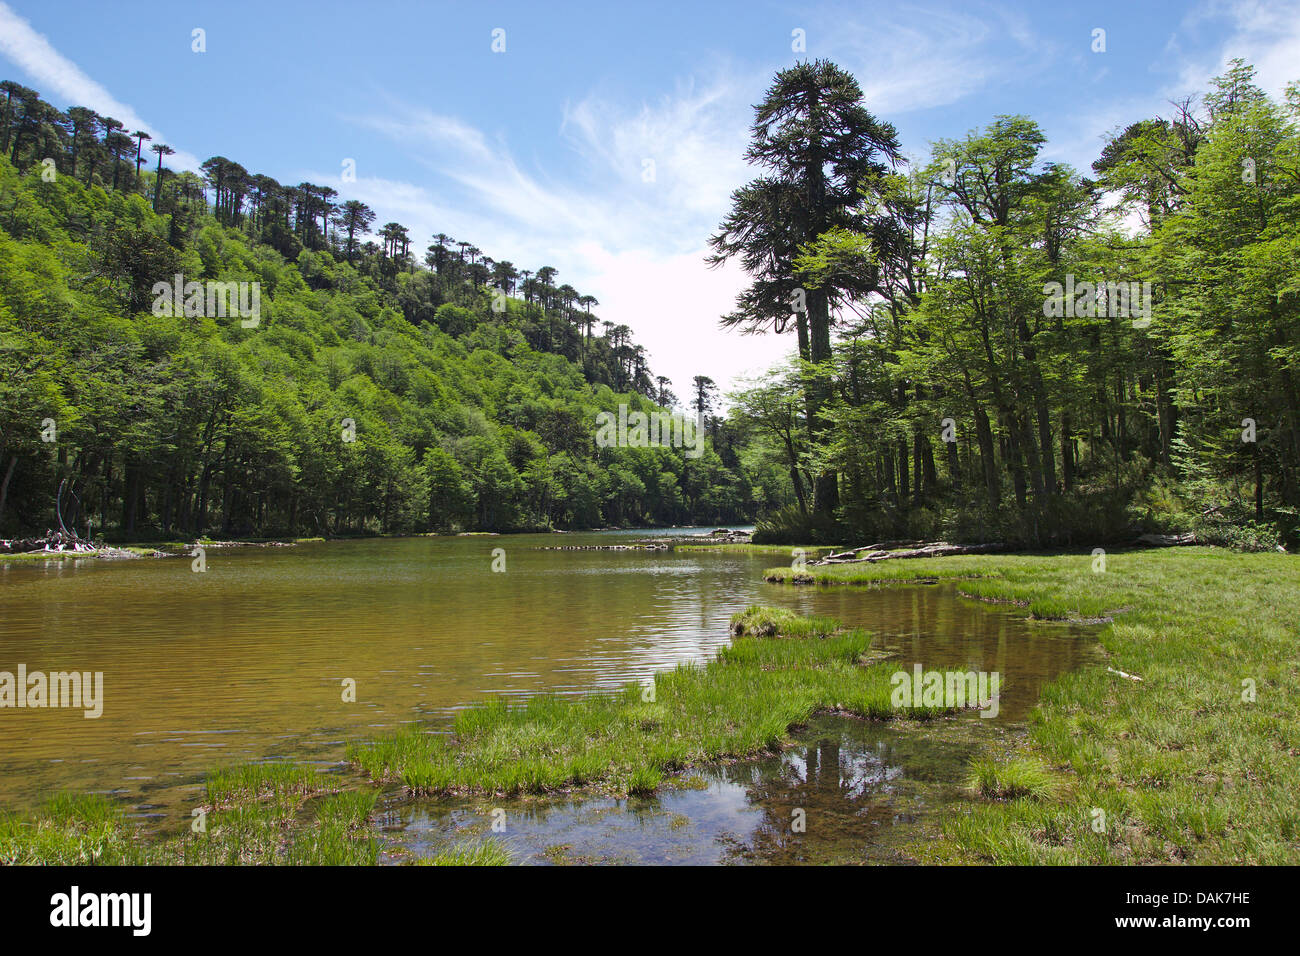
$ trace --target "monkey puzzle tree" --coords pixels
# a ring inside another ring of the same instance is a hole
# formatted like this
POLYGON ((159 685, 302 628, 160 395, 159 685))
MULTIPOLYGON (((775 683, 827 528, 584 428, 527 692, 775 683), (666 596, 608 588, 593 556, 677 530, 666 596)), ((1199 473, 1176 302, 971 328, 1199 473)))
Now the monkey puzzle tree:
MULTIPOLYGON (((733 195, 733 209, 711 241, 715 253, 709 261, 716 265, 738 255, 755 282, 738 298, 738 310, 729 324, 746 326, 747 331, 760 331, 770 322, 781 332, 785 317, 795 312, 802 358, 816 365, 831 360, 831 320, 844 293, 863 294, 863 277, 855 275, 825 275, 814 284, 798 273, 793 262, 800 249, 832 229, 861 226, 869 196, 877 195, 890 168, 900 157, 895 128, 878 120, 862 105, 863 93, 853 76, 829 61, 816 60, 780 71, 756 110, 747 160, 763 174, 733 195)), ((820 411, 829 397, 826 379, 815 375, 805 384, 808 426, 814 438, 824 431, 820 411)), ((838 487, 834 471, 816 475, 813 501, 818 512, 829 513, 838 506, 838 487)))
POLYGON ((158 155, 158 163, 152 203, 153 209, 157 211, 163 177, 163 157, 169 155, 173 155, 175 150, 168 145, 159 143, 155 143, 149 149, 158 155))
POLYGON ((375 212, 366 204, 357 200, 347 200, 337 212, 337 226, 345 232, 345 253, 349 262, 354 262, 357 238, 365 234, 376 218, 375 212))

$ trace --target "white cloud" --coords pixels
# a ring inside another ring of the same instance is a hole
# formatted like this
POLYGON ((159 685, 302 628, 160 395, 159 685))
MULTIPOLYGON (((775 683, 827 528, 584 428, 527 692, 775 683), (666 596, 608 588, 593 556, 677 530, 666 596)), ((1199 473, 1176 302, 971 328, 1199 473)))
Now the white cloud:
POLYGON ((1272 95, 1279 98, 1287 83, 1300 78, 1300 2, 1281 0, 1265 3, 1254 0, 1211 0, 1192 9, 1177 25, 1162 48, 1160 58, 1152 64, 1154 70, 1169 77, 1154 89, 1092 105, 1069 119, 1069 127, 1078 133, 1064 137, 1055 136, 1043 151, 1043 158, 1066 160, 1087 174, 1090 163, 1097 158, 1107 135, 1143 118, 1158 116, 1169 118, 1174 112, 1173 104, 1189 97, 1199 97, 1209 89, 1211 78, 1224 72, 1230 59, 1239 58, 1257 67, 1256 83, 1272 95))
POLYGON ((825 54, 856 74, 863 88, 868 109, 887 118, 913 111, 951 104, 990 87, 1011 81, 1024 82, 1036 71, 1050 65, 1057 54, 1052 44, 1032 32, 1024 20, 1003 10, 985 6, 952 10, 909 6, 872 12, 870 18, 858 18, 843 8, 830 11, 809 34, 810 49, 824 37, 825 54))
POLYGON ((1188 20, 1189 26, 1201 20, 1227 19, 1234 27, 1212 60, 1199 62, 1191 61, 1186 64, 1182 76, 1184 87, 1200 91, 1206 88, 1211 77, 1222 72, 1230 59, 1241 58, 1257 68, 1256 82, 1271 95, 1280 96, 1287 83, 1300 79, 1300 4, 1291 0, 1272 0, 1266 3, 1255 0, 1234 0, 1230 3, 1213 0, 1196 11, 1188 20))
MULTIPOLYGON (((0 53, 29 75, 42 94, 54 93, 69 104, 89 107, 101 115, 113 117, 124 123, 128 131, 142 130, 150 134, 155 142, 167 142, 166 137, 140 117, 132 107, 117 100, 101 85, 89 77, 74 63, 59 53, 42 34, 36 32, 29 23, 0 1, 0 53)), ((172 166, 197 171, 199 164, 197 157, 178 149, 168 162, 172 166)))
POLYGON ((653 373, 671 378, 675 392, 685 395, 692 375, 707 374, 725 387, 742 375, 766 369, 793 346, 788 338, 745 336, 718 328, 719 317, 731 311, 746 279, 737 268, 708 269, 705 241, 728 210, 731 191, 753 175, 743 161, 751 101, 761 87, 757 73, 752 84, 722 74, 707 83, 688 82, 653 104, 624 105, 594 94, 564 107, 557 132, 573 151, 575 165, 568 180, 558 184, 523 166, 503 143, 456 119, 394 104, 391 114, 347 118, 390 138, 449 185, 424 187, 361 176, 355 184, 308 174, 375 208, 380 222, 393 218, 408 226, 419 250, 436 231, 471 241, 490 255, 529 269, 552 264, 567 283, 600 299, 599 317, 632 327, 636 341, 646 347, 653 373), (645 159, 654 160, 653 182, 644 179, 645 159))

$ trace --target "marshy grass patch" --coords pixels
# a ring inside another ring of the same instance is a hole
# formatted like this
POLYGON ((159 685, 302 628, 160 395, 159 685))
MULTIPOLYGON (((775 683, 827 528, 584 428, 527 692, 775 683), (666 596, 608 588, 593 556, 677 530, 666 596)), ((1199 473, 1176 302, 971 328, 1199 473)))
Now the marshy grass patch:
POLYGON ((306 796, 325 792, 334 788, 324 775, 313 768, 287 762, 250 763, 212 769, 207 775, 206 790, 211 806, 218 807, 229 804, 242 798, 306 796))
POLYGON ((1032 758, 1016 758, 1006 761, 997 761, 989 759, 978 759, 972 762, 968 770, 967 786, 974 793, 983 798, 993 800, 1012 800, 1024 798, 1043 801, 1053 800, 1062 792, 1062 784, 1055 774, 1040 760, 1032 758))
POLYGON ((504 843, 496 839, 490 838, 477 842, 446 849, 430 857, 422 857, 409 861, 413 865, 440 866, 507 866, 514 865, 516 861, 514 855, 504 843))
MULTIPOLYGON (((1287 702, 1300 698, 1300 673, 1293 665, 1300 629, 1294 611, 1300 591, 1300 561, 1288 554, 1235 552, 1213 546, 1110 551, 1101 571, 1089 549, 1060 554, 963 556, 808 568, 818 584, 876 586, 948 579, 972 598, 1027 607, 1032 618, 1098 623, 1098 661, 1060 676, 1044 688, 1017 756, 1068 770, 1071 790, 1053 799, 1003 798, 948 814, 943 829, 956 854, 969 861, 1001 863, 1202 863, 1206 864, 1300 863, 1300 814, 1291 795, 1300 789, 1300 761, 1278 755, 1300 753, 1300 729, 1287 702), (1104 811, 1105 827, 1094 832, 1094 811, 1104 811), (1135 682, 1106 668, 1142 678, 1135 682)), ((1034 784, 1006 777, 1019 771, 987 766, 976 783, 992 792, 1034 784)), ((776 580, 789 580, 790 568, 768 572, 776 580)))
POLYGON ((131 865, 152 862, 156 849, 140 840, 136 828, 129 824, 120 806, 102 795, 80 795, 60 794, 51 798, 29 817, 8 813, 0 815, 0 865, 131 865))
POLYGON ((838 622, 832 618, 808 616, 804 617, 786 609, 756 605, 752 605, 744 611, 733 615, 730 624, 730 630, 733 637, 752 637, 825 638, 840 628, 838 622))
POLYGON ((583 789, 618 795, 650 795, 666 786, 693 786, 682 774, 691 767, 718 760, 749 757, 783 748, 794 728, 805 724, 818 712, 834 712, 871 719, 935 716, 940 708, 894 708, 890 678, 895 668, 872 661, 871 635, 859 630, 844 631, 832 618, 803 618, 786 610, 754 606, 734 616, 734 641, 707 664, 684 664, 655 676, 652 685, 629 684, 620 690, 578 698, 543 695, 522 702, 496 698, 457 713, 450 734, 436 735, 417 727, 403 729, 372 744, 350 748, 348 757, 375 781, 400 781, 410 793, 423 795, 489 793, 509 796, 583 789))

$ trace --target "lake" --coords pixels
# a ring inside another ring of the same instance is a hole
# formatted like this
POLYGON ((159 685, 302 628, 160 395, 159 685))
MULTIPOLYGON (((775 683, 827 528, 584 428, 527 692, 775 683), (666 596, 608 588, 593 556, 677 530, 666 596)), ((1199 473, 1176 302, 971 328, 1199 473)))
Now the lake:
POLYGON ((547 550, 561 546, 607 546, 645 539, 646 531, 582 534, 373 539, 272 547, 208 548, 204 573, 193 572, 190 559, 86 560, 0 564, 0 671, 103 671, 103 715, 93 720, 74 709, 0 709, 0 807, 23 810, 60 791, 107 793, 124 800, 142 817, 179 819, 200 801, 204 771, 221 764, 277 758, 338 767, 346 745, 413 721, 445 722, 449 714, 489 695, 577 694, 620 685, 684 662, 705 661, 728 640, 729 616, 755 602, 834 616, 878 633, 883 646, 896 652, 901 665, 998 671, 1003 681, 1000 715, 986 724, 1004 728, 1021 722, 1045 681, 1092 658, 1093 644, 1084 628, 1029 623, 1019 609, 993 608, 960 598, 951 585, 870 589, 790 587, 763 583, 762 569, 789 561, 780 555, 670 550, 547 550), (345 701, 345 681, 355 681, 355 702, 345 701))

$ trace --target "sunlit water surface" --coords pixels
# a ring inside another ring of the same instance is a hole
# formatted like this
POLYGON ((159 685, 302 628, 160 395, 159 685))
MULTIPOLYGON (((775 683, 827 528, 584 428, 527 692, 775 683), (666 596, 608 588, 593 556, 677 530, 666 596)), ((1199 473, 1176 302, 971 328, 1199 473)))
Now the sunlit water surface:
MULTIPOLYGON (((967 753, 955 739, 1004 730, 1022 720, 1044 682, 1090 658, 1095 648, 1083 629, 1026 622, 1022 611, 994 609, 958 597, 951 585, 869 589, 766 585, 760 573, 783 558, 735 551, 547 550, 558 545, 609 545, 645 538, 645 532, 596 534, 387 539, 207 551, 207 572, 195 574, 188 559, 0 564, 0 671, 103 671, 103 716, 86 720, 80 710, 0 709, 0 808, 24 809, 59 791, 107 793, 121 798, 143 816, 189 816, 208 768, 241 761, 286 758, 338 766, 346 745, 414 721, 444 722, 450 713, 490 694, 581 693, 618 686, 685 661, 705 661, 728 640, 728 617, 756 601, 832 616, 876 632, 901 665, 998 671, 1003 681, 1000 715, 953 736, 844 721, 819 722, 785 755, 708 770, 705 789, 675 792, 655 801, 531 801, 514 832, 521 850, 541 861, 565 856, 672 862, 817 859, 816 838, 789 839, 787 806, 826 802, 843 818, 837 832, 864 837, 910 819, 954 787, 967 753), (344 680, 356 681, 356 703, 344 701, 344 680), (492 571, 496 548, 504 549, 505 572, 492 571), (929 797, 912 788, 914 779, 935 785, 929 797)), ((474 805, 421 804, 389 814, 388 828, 417 852, 482 816, 474 805)), ((888 859, 887 840, 868 843, 888 859)))

